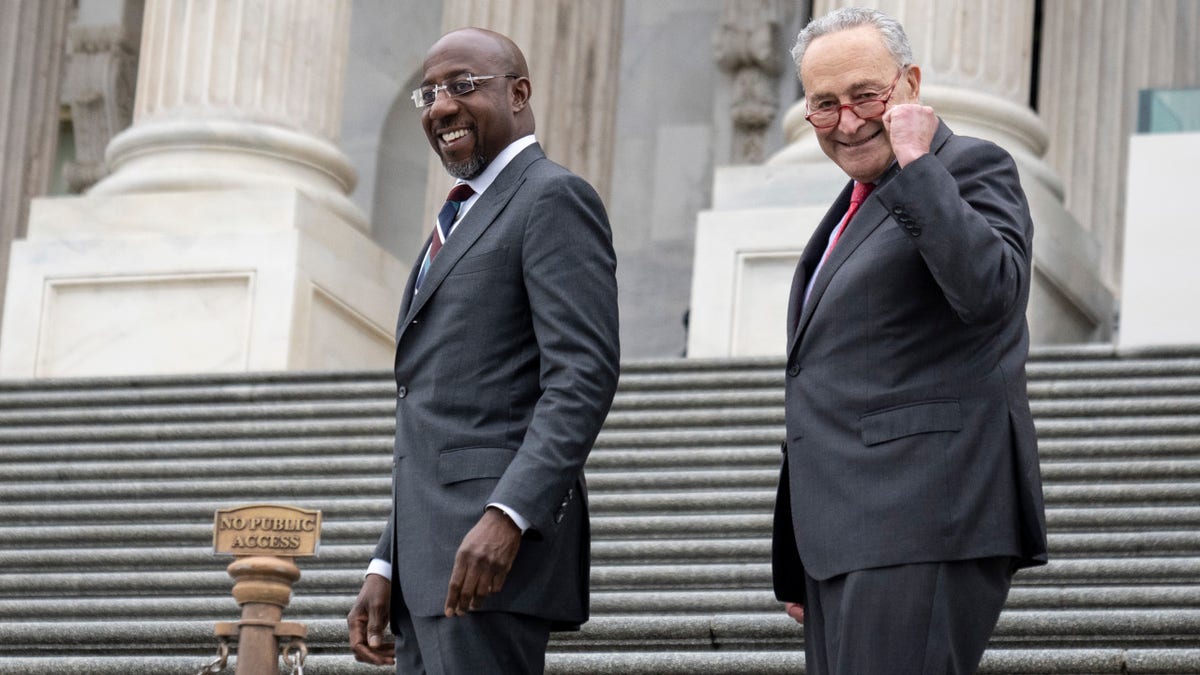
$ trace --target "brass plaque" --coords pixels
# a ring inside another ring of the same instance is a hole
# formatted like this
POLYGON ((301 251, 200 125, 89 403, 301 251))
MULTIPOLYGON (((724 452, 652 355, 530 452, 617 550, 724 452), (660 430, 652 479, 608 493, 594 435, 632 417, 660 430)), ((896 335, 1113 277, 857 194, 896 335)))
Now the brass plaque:
POLYGON ((321 511, 280 505, 255 504, 216 511, 214 521, 214 553, 232 554, 237 556, 264 555, 292 557, 316 555, 321 527, 321 511))

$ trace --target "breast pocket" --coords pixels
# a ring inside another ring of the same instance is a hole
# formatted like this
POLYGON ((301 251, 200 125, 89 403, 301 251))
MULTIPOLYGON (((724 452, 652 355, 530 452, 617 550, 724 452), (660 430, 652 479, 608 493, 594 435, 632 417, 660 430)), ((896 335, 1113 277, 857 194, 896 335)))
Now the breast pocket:
POLYGON ((955 399, 943 399, 907 404, 869 413, 860 417, 860 435, 864 444, 870 446, 896 439, 923 433, 958 431, 963 428, 962 413, 959 401, 955 399))
POLYGON ((486 252, 465 256, 457 262, 447 275, 454 277, 477 273, 504 266, 507 262, 509 247, 501 247, 486 252))

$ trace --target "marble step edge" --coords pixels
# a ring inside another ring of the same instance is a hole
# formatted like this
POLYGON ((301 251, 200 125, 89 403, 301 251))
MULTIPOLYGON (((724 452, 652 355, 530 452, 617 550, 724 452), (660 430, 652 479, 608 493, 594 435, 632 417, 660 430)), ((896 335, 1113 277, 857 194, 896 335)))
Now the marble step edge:
MULTIPOLYGON (((805 672, 803 654, 797 649, 782 650, 681 652, 672 650, 644 652, 615 651, 604 653, 547 653, 546 675, 729 675, 796 675, 805 672)), ((1036 674, 1169 675, 1200 672, 1200 649, 1128 649, 1099 647, 1046 649, 991 648, 984 654, 979 673, 1036 674)), ((80 656, 69 654, 58 656, 0 656, 0 675, 60 675, 65 672, 86 672, 92 675, 192 675, 211 661, 211 656, 111 655, 80 656)), ((379 675, 379 668, 355 662, 348 654, 312 653, 305 662, 311 671, 325 675, 379 675)), ((232 672, 236 662, 236 655, 230 659, 228 670, 232 672)))

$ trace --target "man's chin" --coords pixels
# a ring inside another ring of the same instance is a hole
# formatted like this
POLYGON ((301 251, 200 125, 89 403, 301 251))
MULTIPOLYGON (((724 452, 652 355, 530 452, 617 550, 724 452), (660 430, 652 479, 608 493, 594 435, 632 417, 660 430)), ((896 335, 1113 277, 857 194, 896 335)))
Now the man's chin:
POLYGON ((848 176, 860 182, 869 182, 873 181, 883 174, 890 162, 883 162, 874 161, 870 162, 838 162, 838 164, 848 176))
POLYGON ((479 175, 487 165, 480 156, 473 154, 468 159, 457 162, 450 162, 443 160, 444 167, 449 174, 456 179, 465 180, 469 180, 479 175))

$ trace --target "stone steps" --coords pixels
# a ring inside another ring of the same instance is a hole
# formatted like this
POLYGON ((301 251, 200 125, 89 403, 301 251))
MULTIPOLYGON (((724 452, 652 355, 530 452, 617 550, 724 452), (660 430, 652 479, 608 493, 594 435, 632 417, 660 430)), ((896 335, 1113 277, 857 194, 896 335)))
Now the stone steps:
MULTIPOLYGON (((317 373, 0 382, 0 673, 195 673, 215 649, 212 623, 238 617, 225 568, 230 558, 211 555, 211 521, 217 508, 267 500, 323 510, 321 556, 299 561, 303 573, 287 616, 310 624, 310 673, 377 673, 346 656, 344 618, 387 510, 394 390, 386 373, 317 373)), ((588 464, 593 536, 593 619, 580 632, 554 635, 547 667, 558 673, 802 673, 800 628, 782 614, 770 591, 769 535, 782 429, 782 363, 774 358, 721 361, 661 360, 625 364, 615 406, 588 464)), ((1200 347, 1117 356, 1109 346, 1041 350, 1031 355, 1029 388, 1041 444, 1052 564, 1020 573, 980 672, 1145 673, 1200 672, 1200 347)))

